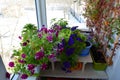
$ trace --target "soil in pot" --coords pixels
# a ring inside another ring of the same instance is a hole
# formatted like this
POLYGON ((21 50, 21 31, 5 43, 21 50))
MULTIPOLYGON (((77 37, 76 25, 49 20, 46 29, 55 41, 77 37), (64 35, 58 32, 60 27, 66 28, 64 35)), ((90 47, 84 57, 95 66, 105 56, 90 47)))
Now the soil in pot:
POLYGON ((93 46, 91 49, 91 54, 93 61, 93 67, 95 70, 99 70, 102 71, 106 69, 107 65, 107 64, 104 57, 102 53, 102 50, 100 50, 93 46))
POLYGON ((92 46, 91 49, 92 53, 91 53, 94 58, 95 62, 100 63, 106 63, 105 59, 102 53, 102 50, 97 49, 96 47, 92 46))

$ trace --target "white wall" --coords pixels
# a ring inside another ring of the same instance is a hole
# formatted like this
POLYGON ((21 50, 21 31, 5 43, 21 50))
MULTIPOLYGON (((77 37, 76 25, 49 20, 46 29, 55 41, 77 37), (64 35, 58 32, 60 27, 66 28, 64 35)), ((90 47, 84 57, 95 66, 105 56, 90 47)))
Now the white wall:
POLYGON ((109 79, 110 80, 120 80, 120 47, 118 50, 117 49, 115 53, 117 54, 113 57, 113 65, 108 67, 106 71, 108 75, 109 79))

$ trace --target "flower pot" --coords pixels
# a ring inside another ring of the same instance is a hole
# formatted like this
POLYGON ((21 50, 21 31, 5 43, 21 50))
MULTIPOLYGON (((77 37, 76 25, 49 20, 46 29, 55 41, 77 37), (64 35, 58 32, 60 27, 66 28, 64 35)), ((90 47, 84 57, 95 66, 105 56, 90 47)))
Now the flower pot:
POLYGON ((78 62, 76 66, 75 67, 71 67, 70 69, 71 71, 78 70, 82 70, 83 64, 82 62, 78 62))
POLYGON ((91 46, 92 48, 92 43, 88 41, 86 43, 86 48, 81 51, 80 56, 87 56, 89 53, 91 46))
POLYGON ((93 62, 93 67, 95 70, 99 70, 102 71, 106 69, 107 65, 107 64, 103 55, 101 51, 102 50, 97 50, 97 48, 93 46, 91 49, 91 55, 93 62))

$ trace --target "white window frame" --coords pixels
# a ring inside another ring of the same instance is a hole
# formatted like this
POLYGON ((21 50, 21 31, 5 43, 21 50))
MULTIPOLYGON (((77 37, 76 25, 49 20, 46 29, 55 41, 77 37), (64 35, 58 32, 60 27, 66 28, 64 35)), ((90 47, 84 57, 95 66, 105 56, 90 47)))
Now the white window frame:
POLYGON ((41 28, 43 24, 44 25, 47 27, 47 23, 46 10, 46 0, 35 0, 36 12, 37 18, 38 28, 41 28))

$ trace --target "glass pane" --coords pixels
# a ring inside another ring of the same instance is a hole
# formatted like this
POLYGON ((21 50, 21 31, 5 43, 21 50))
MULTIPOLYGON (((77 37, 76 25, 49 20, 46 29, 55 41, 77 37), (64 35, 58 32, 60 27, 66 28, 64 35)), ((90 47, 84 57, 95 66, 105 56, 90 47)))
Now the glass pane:
POLYGON ((81 15, 84 13, 84 9, 85 5, 83 1, 81 0, 46 0, 46 6, 47 10, 46 8, 47 12, 47 21, 48 27, 50 27, 50 23, 51 19, 55 18, 59 18, 57 19, 62 18, 66 18, 64 19, 68 20, 69 24, 70 27, 75 26, 79 26, 80 29, 88 29, 86 27, 86 23, 85 18, 81 15))
POLYGON ((12 53, 13 49, 17 48, 19 47, 19 43, 20 41, 18 37, 19 36, 20 36, 22 28, 23 28, 25 24, 30 23, 37 25, 36 11, 35 6, 35 0, 0 0, 0 55, 1 55, 7 69, 8 64, 8 60, 9 62, 11 55, 12 57, 12 53))

